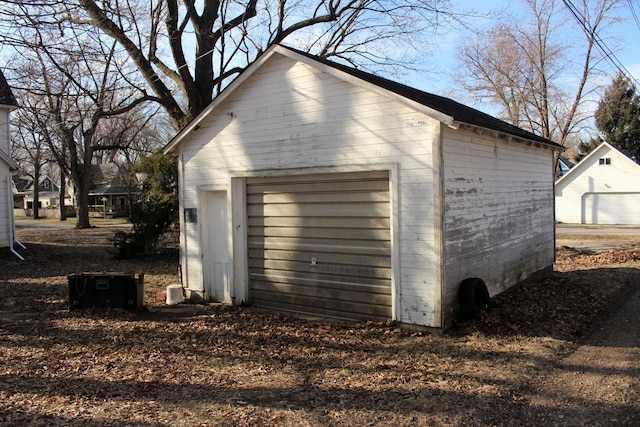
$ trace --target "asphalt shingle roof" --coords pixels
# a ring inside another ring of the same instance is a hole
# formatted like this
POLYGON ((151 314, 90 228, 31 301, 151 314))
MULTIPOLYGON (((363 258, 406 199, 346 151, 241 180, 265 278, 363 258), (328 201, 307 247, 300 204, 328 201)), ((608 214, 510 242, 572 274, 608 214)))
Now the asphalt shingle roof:
POLYGON ((13 94, 11 89, 6 80, 4 75, 0 69, 0 105, 19 106, 13 94))
POLYGON ((475 109, 448 98, 425 92, 415 88, 378 76, 301 51, 288 47, 282 46, 292 51, 378 86, 454 118, 456 121, 488 129, 524 139, 562 148, 559 144, 508 123, 475 109))

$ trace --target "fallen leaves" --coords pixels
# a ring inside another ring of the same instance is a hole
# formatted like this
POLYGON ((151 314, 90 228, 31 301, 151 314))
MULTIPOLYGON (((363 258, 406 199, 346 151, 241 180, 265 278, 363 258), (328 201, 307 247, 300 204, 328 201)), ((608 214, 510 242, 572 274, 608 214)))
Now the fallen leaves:
POLYGON ((566 248, 560 251, 556 272, 547 279, 512 289, 495 298, 496 309, 479 321, 464 323, 440 336, 399 327, 392 322, 329 323, 301 319, 244 307, 194 306, 151 312, 131 312, 117 309, 67 310, 66 273, 91 269, 145 272, 145 300, 154 301, 155 293, 176 280, 177 253, 130 262, 111 260, 106 253, 108 232, 92 229, 84 233, 74 230, 56 232, 53 245, 33 235, 21 236, 30 248, 26 263, 9 260, 0 277, 0 425, 124 426, 297 425, 520 425, 545 417, 545 408, 528 407, 527 395, 536 380, 573 348, 575 340, 583 334, 627 292, 630 281, 638 279, 636 254, 625 253, 583 254, 566 248))

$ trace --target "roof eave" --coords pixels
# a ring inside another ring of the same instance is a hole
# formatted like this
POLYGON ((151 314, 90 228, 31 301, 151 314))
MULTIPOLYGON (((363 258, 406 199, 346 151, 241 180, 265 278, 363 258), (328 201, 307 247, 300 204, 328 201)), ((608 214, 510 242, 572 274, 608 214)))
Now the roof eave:
POLYGON ((468 127, 473 131, 481 135, 490 135, 494 137, 516 142, 523 143, 533 146, 544 148, 548 148, 558 152, 563 152, 566 148, 551 141, 545 142, 514 135, 509 133, 487 128, 473 124, 461 122, 457 122, 459 127, 468 127))
POLYGON ((11 172, 15 172, 19 169, 19 165, 14 161, 6 154, 1 150, 0 151, 0 159, 7 163, 11 172))

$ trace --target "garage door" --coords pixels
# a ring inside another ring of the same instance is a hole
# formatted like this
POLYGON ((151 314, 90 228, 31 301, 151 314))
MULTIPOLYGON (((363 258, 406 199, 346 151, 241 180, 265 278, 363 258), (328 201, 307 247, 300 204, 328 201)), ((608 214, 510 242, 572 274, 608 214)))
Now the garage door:
POLYGON ((585 195, 583 199, 583 222, 586 224, 640 224, 640 193, 591 193, 585 195))
POLYGON ((389 182, 387 171, 376 172, 268 178, 252 178, 247 180, 247 193, 250 299, 252 305, 284 311, 346 319, 387 319, 391 317, 391 264, 389 182))

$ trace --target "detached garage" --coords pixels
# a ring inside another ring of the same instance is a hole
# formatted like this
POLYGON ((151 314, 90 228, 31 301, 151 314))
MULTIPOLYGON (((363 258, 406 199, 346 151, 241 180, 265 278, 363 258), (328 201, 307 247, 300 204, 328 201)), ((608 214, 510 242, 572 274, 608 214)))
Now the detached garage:
POLYGON ((180 163, 181 255, 183 282, 191 299, 215 300, 231 304, 245 303, 288 312, 341 319, 391 319, 410 324, 444 328, 454 321, 458 307, 458 290, 463 279, 481 278, 491 296, 535 275, 550 272, 554 261, 553 181, 555 160, 561 146, 458 103, 282 46, 270 48, 167 145, 164 152, 177 154, 180 163))
POLYGON ((555 190, 556 198, 556 220, 565 223, 598 224, 610 225, 615 224, 640 224, 640 166, 620 151, 608 143, 604 142, 595 149, 575 166, 565 175, 557 181, 555 190))

